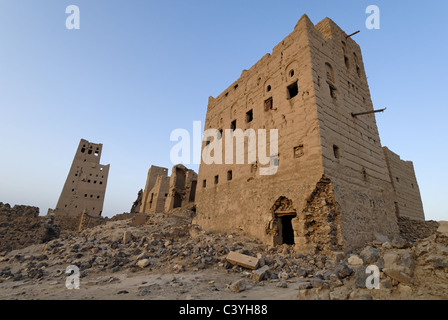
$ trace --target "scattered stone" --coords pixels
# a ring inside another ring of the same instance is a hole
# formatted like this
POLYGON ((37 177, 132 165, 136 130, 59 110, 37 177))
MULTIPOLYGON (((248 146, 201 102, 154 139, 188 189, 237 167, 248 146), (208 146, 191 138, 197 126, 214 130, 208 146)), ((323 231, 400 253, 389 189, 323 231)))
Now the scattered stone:
POLYGON ((364 262, 363 261, 359 256, 355 255, 351 255, 348 259, 348 264, 351 265, 355 266, 359 265, 363 265, 364 262))
POLYGON ((143 260, 139 260, 137 263, 137 267, 138 266, 143 269, 144 268, 150 265, 150 260, 148 259, 141 259, 143 260))
POLYGON ((232 251, 227 255, 226 260, 234 265, 238 265, 243 267, 246 268, 254 270, 257 269, 258 265, 259 262, 257 258, 243 254, 236 252, 232 251))
POLYGON ((252 279, 258 282, 267 279, 267 278, 269 274, 270 267, 266 265, 252 272, 252 279))
POLYGON ((239 280, 238 280, 232 283, 229 287, 229 288, 232 292, 236 292, 236 293, 244 291, 246 288, 246 282, 244 278, 239 280))

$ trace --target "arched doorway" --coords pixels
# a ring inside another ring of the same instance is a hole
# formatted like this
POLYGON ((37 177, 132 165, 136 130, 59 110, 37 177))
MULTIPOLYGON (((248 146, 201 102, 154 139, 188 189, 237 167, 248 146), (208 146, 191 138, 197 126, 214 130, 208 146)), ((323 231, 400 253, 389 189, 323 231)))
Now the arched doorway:
POLYGON ((291 200, 287 198, 282 196, 276 201, 271 209, 272 210, 273 218, 274 237, 273 241, 274 245, 280 245, 284 244, 293 245, 294 243, 294 231, 292 221, 297 215, 296 211, 293 207, 291 200))

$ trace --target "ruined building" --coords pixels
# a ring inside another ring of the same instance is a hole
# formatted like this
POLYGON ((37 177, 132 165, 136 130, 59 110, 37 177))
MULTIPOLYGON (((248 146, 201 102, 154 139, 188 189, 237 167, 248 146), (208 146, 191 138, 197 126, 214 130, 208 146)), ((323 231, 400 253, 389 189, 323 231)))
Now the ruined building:
POLYGON ((100 161, 102 150, 102 144, 95 144, 83 139, 81 139, 64 186, 58 201, 56 209, 54 210, 55 222, 61 225, 65 229, 77 230, 81 219, 81 214, 83 214, 83 223, 85 226, 87 217, 90 220, 101 217, 109 170, 110 165, 101 165, 100 161))
POLYGON ((145 189, 143 193, 140 208, 140 212, 150 214, 150 213, 169 212, 176 208, 187 206, 194 203, 197 183, 197 175, 192 169, 187 169, 184 165, 179 164, 172 167, 172 175, 168 178, 168 169, 155 166, 151 166, 148 173, 145 189))
MULTIPOLYGON (((299 250, 310 252, 348 250, 361 246, 378 233, 392 237, 398 234, 397 215, 406 215, 415 219, 425 219, 412 163, 401 160, 381 144, 374 113, 358 115, 358 113, 374 111, 360 48, 356 42, 327 17, 315 26, 305 14, 290 34, 252 67, 242 72, 241 76, 216 98, 209 97, 204 130, 214 128, 220 131, 240 129, 245 133, 249 129, 266 129, 269 153, 269 129, 278 129, 278 155, 270 154, 278 171, 272 175, 260 175, 261 164, 257 162, 248 163, 248 140, 234 130, 229 139, 245 141, 245 164, 236 164, 236 146, 233 153, 233 164, 211 164, 201 163, 198 178, 199 184, 196 197, 197 213, 194 222, 208 231, 238 233, 255 237, 268 244, 295 244, 299 250)), ((201 149, 203 153, 216 146, 208 136, 201 149)), ((228 137, 224 134, 219 139, 224 146, 228 137)))

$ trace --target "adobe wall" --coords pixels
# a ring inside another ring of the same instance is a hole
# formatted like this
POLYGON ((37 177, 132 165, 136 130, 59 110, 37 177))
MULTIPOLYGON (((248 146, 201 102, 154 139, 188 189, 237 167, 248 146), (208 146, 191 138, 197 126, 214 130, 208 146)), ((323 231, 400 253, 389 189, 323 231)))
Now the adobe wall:
POLYGON ((110 165, 101 165, 100 161, 102 150, 102 144, 96 144, 88 142, 87 140, 81 139, 65 183, 57 204, 56 209, 64 213, 69 217, 76 218, 84 210, 88 210, 92 216, 101 216, 102 212, 110 165))
POLYGON ((346 248, 361 246, 374 236, 375 232, 391 236, 398 235, 397 221, 394 213, 393 192, 374 114, 353 117, 351 113, 356 113, 374 110, 371 99, 360 48, 355 42, 330 19, 326 18, 317 24, 310 37, 313 75, 322 148, 323 163, 325 175, 331 180, 338 209, 342 213, 341 220, 342 238, 346 248))
POLYGON ((165 196, 166 190, 169 186, 168 169, 166 168, 155 166, 152 165, 148 171, 147 179, 142 199, 142 204, 140 210, 141 213, 155 213, 156 208, 160 208, 162 202, 162 207, 165 202, 165 196), (163 200, 158 198, 163 196, 163 200), (162 192, 159 191, 162 190, 162 192))
POLYGON ((184 207, 190 203, 194 202, 197 182, 197 174, 193 170, 189 169, 179 163, 178 165, 173 166, 172 171, 169 182, 169 187, 167 191, 168 195, 166 199, 164 208, 165 212, 169 212, 176 208, 184 207))
MULTIPOLYGON (((197 212, 194 222, 209 231, 245 234, 259 239, 265 243, 274 243, 278 237, 278 224, 273 207, 279 200, 288 199, 288 213, 301 213, 307 206, 307 197, 311 195, 324 172, 323 168, 315 96, 308 35, 309 29, 314 27, 305 15, 297 24, 293 32, 289 35, 274 48, 271 54, 267 54, 248 70, 244 70, 239 78, 215 99, 210 96, 204 128, 228 129, 232 128, 232 122, 236 120, 236 128, 245 129, 266 129, 269 143, 269 129, 278 129, 279 153, 278 172, 273 175, 260 175, 260 168, 266 165, 248 163, 247 139, 246 143, 244 164, 236 164, 236 146, 233 153, 233 164, 218 165, 201 163, 198 176, 198 185, 196 198, 197 212), (297 82, 298 94, 291 98, 289 88, 297 82), (273 99, 272 107, 265 108, 265 103, 269 98, 273 99), (252 110, 253 120, 248 122, 247 113, 252 110), (231 181, 227 176, 231 170, 231 181)), ((303 236, 297 228, 294 235, 297 241, 303 240, 303 236)), ((202 152, 208 152, 207 148, 213 148, 213 141, 208 145, 203 143, 202 152)), ((225 146, 226 140, 225 134, 221 140, 225 146)), ((268 142, 267 155, 270 147, 268 142)))
POLYGON ((415 173, 413 163, 410 161, 404 161, 396 154, 384 146, 383 149, 393 187, 396 197, 395 201, 396 203, 396 215, 403 217, 407 217, 411 219, 424 221, 425 219, 422 201, 421 200, 420 192, 415 173))

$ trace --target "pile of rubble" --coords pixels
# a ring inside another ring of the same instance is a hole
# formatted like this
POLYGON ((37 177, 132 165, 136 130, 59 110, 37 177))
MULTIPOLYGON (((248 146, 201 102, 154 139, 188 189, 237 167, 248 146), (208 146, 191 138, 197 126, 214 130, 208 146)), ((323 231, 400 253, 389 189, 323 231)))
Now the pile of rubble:
POLYGON ((191 224, 193 214, 178 215, 157 214, 110 222, 84 231, 76 236, 66 236, 22 249, 0 253, 0 283, 37 279, 62 280, 66 278, 65 269, 68 265, 77 265, 81 273, 81 278, 97 274, 119 274, 136 275, 144 273, 179 274, 217 270, 223 274, 232 275, 237 279, 227 284, 226 292, 246 292, 257 286, 275 285, 279 289, 297 287, 297 299, 406 299, 448 298, 448 234, 435 232, 427 238, 411 242, 402 238, 390 239, 380 235, 363 249, 353 253, 336 252, 326 255, 303 254, 294 250, 293 246, 286 245, 274 247, 261 244, 256 240, 233 234, 214 234, 208 233, 191 224), (377 281, 371 277, 377 269, 377 281), (379 290, 367 288, 374 284, 379 290))
POLYGON ((43 217, 39 216, 39 208, 35 207, 20 205, 16 205, 12 208, 9 204, 0 202, 0 252, 5 251, 10 251, 15 249, 24 248, 30 245, 35 244, 43 243, 59 237, 60 229, 58 226, 54 225, 52 218, 43 217))

